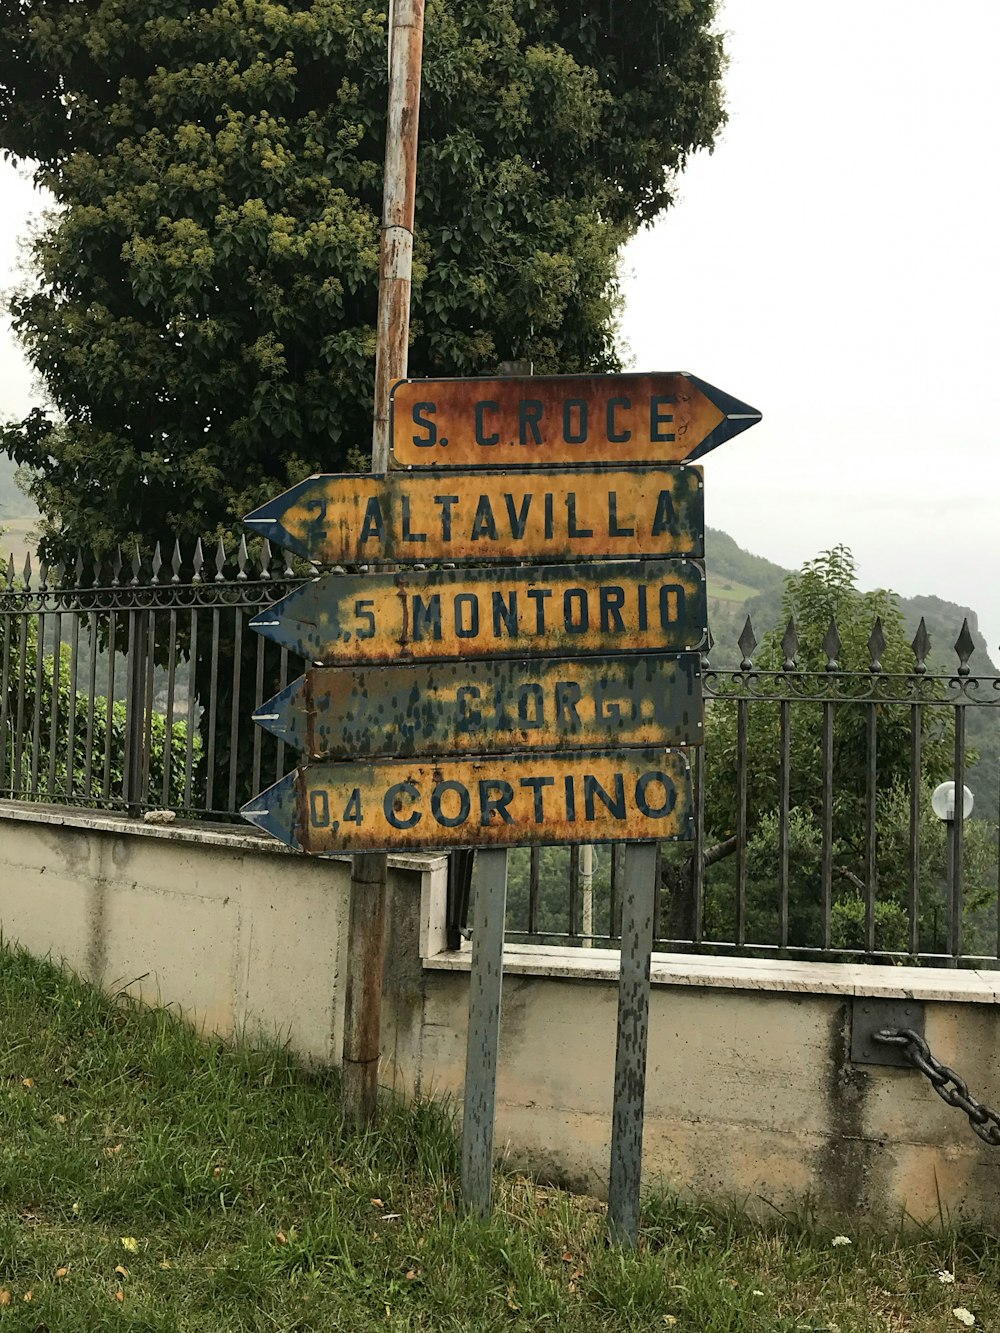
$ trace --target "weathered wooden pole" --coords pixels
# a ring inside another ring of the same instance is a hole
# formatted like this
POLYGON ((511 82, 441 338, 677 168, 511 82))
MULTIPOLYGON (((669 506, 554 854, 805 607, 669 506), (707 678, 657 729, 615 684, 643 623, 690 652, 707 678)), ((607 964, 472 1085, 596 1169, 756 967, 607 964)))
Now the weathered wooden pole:
MULTIPOLYGON (((373 473, 385 473, 389 460, 389 395, 392 384, 407 373, 417 148, 424 13, 424 0, 392 0, 389 27, 389 79, 377 333, 372 464, 373 473)), ((376 1112, 385 944, 387 859, 384 853, 365 853, 352 857, 342 1070, 343 1103, 346 1120, 358 1129, 370 1123, 376 1112)))
POLYGON ((374 473, 386 471, 389 459, 389 394, 393 382, 406 376, 407 370, 419 110, 424 14, 424 0, 394 0, 390 8, 390 68, 381 247, 372 461, 374 473))

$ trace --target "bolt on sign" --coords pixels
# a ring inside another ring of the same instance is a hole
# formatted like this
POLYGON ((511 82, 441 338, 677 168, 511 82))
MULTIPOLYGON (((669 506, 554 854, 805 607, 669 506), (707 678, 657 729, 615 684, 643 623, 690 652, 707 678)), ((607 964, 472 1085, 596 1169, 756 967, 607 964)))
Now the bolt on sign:
POLYGON ((469 563, 649 556, 702 556, 704 552, 703 479, 701 469, 684 467, 637 467, 600 471, 564 468, 514 472, 455 471, 442 478, 432 471, 312 476, 250 514, 245 521, 259 534, 305 558, 325 565, 443 561, 469 563))
POLYGON ((253 719, 283 742, 314 760, 506 753, 522 751, 697 745, 702 739, 701 663, 698 653, 525 661, 504 659, 358 668, 314 667, 258 709, 253 719))
POLYGON ((328 665, 367 665, 407 661, 619 654, 700 649, 707 642, 707 605, 704 566, 699 562, 684 560, 633 561, 452 571, 440 569, 351 575, 327 574, 297 589, 249 622, 257 632, 313 662, 328 665))
POLYGON ((485 467, 681 463, 697 459, 762 419, 760 412, 688 373, 667 372, 653 374, 399 381, 392 391, 390 413, 393 460, 398 467, 485 467))
POLYGON ((361 846, 419 850, 459 847, 512 847, 543 843, 668 840, 691 837, 692 803, 688 760, 683 751, 659 749, 570 754, 508 755, 499 766, 494 757, 315 764, 293 771, 242 809, 244 817, 292 847, 315 856, 340 856, 361 846))

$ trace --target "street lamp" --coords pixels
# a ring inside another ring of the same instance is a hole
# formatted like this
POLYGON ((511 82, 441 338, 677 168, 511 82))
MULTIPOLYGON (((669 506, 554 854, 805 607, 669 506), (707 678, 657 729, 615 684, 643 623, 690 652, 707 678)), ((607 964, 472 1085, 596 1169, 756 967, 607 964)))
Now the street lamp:
MULTIPOLYGON (((962 902, 960 874, 956 874, 955 855, 956 786, 952 780, 939 785, 932 794, 931 801, 933 813, 946 824, 946 876, 948 915, 948 933, 947 948, 949 955, 949 965, 956 966, 961 949, 962 902)), ((971 814, 974 802, 973 792, 963 785, 961 816, 963 822, 971 814)))

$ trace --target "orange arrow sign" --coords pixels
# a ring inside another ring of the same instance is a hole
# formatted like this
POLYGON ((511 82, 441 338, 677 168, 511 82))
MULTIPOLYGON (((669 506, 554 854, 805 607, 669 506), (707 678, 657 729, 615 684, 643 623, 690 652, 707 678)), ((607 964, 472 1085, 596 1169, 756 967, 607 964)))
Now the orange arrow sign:
POLYGON ((673 372, 629 375, 420 380, 402 380, 394 386, 391 403, 391 432, 394 462, 405 467, 496 467, 674 463, 695 460, 759 421, 762 413, 688 373, 673 372))

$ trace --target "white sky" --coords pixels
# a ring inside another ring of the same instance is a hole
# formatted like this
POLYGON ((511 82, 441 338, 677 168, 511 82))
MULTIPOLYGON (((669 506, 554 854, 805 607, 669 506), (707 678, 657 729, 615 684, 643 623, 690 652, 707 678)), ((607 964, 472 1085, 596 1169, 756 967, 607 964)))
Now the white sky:
MULTIPOLYGON (((1000 463, 994 457, 1000 410, 1000 275, 997 206, 1000 195, 1000 88, 994 68, 1000 37, 999 0, 966 0, 960 7, 924 0, 728 0, 721 19, 729 34, 728 127, 715 154, 699 156, 681 180, 677 207, 627 251, 623 330, 637 370, 690 370, 762 410, 764 421, 705 459, 707 520, 753 551, 792 567, 839 541, 852 546, 864 586, 890 586, 905 595, 930 592, 974 607, 991 648, 1000 644, 1000 579, 997 575, 1000 463)), ((10 167, 0 165, 0 283, 8 283, 32 197, 10 167)), ((29 375, 4 330, 0 330, 0 416, 17 415, 32 402, 29 375)))
POLYGON ((638 369, 688 369, 761 409, 765 420, 705 459, 707 517, 746 547, 792 568, 839 541, 852 547, 864 586, 890 586, 902 594, 932 593, 973 606, 991 648, 1000 643, 999 549, 1000 285, 998 206, 1000 199, 1000 90, 996 70, 1000 20, 998 0, 969 0, 957 7, 930 0, 729 0, 723 14, 731 57, 726 90, 731 121, 714 156, 701 155, 681 180, 679 205, 630 247, 624 326, 638 369))

